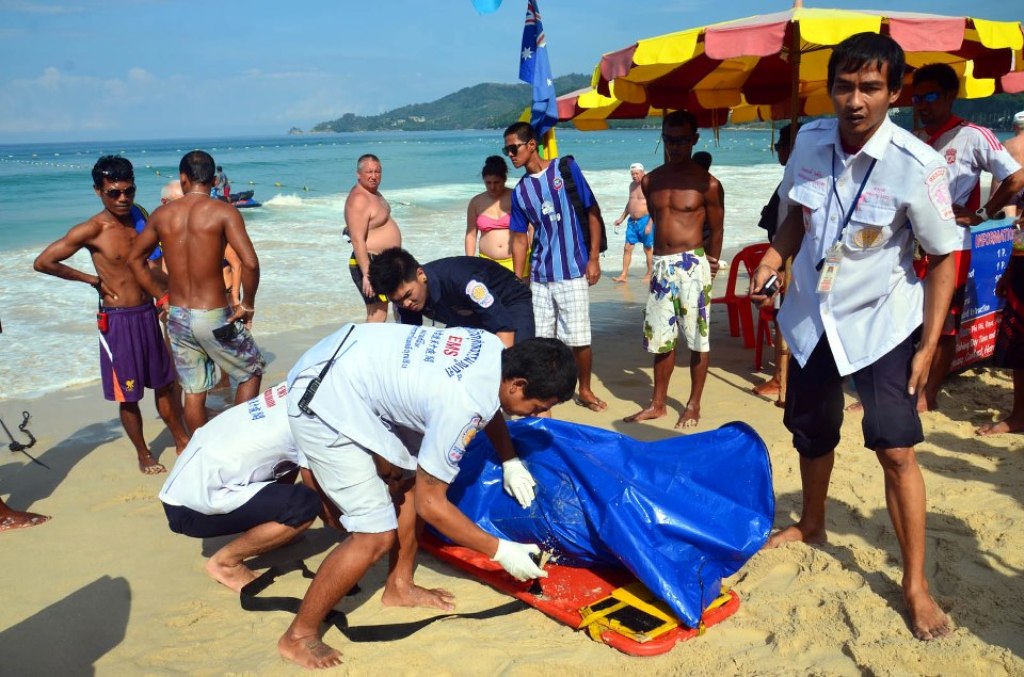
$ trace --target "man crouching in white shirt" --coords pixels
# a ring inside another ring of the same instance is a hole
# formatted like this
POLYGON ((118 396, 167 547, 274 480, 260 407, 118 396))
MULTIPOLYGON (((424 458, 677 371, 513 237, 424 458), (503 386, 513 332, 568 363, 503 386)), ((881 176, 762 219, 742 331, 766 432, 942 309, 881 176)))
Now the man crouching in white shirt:
POLYGON ((792 255, 792 279, 777 319, 796 362, 789 371, 784 421, 799 453, 804 506, 799 522, 771 536, 768 548, 792 541, 818 544, 826 542, 826 499, 843 417, 843 377, 851 374, 863 403, 865 447, 874 451, 884 473, 886 501, 904 560, 902 586, 914 635, 923 641, 944 636, 950 632, 947 616, 931 596, 924 570, 926 505, 924 480, 913 447, 924 439, 915 399, 925 383, 951 297, 954 275, 951 253, 962 239, 955 224, 944 160, 933 149, 890 122, 887 112, 900 94, 905 61, 901 47, 887 36, 861 32, 836 45, 828 65, 828 85, 837 120, 816 120, 801 127, 779 191, 786 217, 752 278, 751 290, 759 290, 792 255), (914 236, 931 258, 931 269, 923 284, 912 273, 914 236), (924 321, 916 349, 912 337, 924 321))
POLYGON ((448 591, 423 589, 413 583, 417 517, 460 545, 488 555, 519 581, 548 575, 530 557, 540 552, 538 546, 502 540, 483 531, 446 498, 447 488, 457 475, 468 444, 480 430, 485 430, 503 465, 504 487, 525 509, 534 500, 534 478, 516 456, 502 413, 531 417, 573 396, 578 376, 572 351, 558 339, 532 338, 507 349, 496 336, 478 329, 418 327, 394 324, 346 325, 307 352, 289 374, 288 414, 293 435, 322 493, 339 508, 341 524, 351 535, 323 560, 294 620, 277 645, 282 656, 306 668, 323 668, 341 664, 341 654, 321 641, 320 625, 327 613, 380 557, 391 554, 382 602, 387 605, 453 609, 453 596, 448 591))
POLYGON ((308 528, 321 510, 321 501, 316 491, 294 481, 299 468, 305 464, 292 438, 285 401, 287 388, 283 382, 248 401, 232 407, 196 430, 159 493, 172 532, 198 538, 242 534, 214 554, 204 566, 207 574, 237 593, 257 575, 243 564, 243 560, 287 544, 308 528))

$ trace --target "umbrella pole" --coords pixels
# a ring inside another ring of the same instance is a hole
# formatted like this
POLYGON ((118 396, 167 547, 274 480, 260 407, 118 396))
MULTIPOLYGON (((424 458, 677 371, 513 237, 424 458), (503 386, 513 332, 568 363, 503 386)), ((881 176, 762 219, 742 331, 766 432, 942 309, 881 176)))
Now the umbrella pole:
MULTIPOLYGON (((791 152, 796 136, 795 132, 799 119, 799 99, 800 65, 801 60, 799 23, 793 21, 792 26, 790 50, 791 86, 790 113, 790 131, 789 144, 791 152)), ((776 338, 779 385, 778 398, 775 405, 782 407, 785 403, 790 355, 788 344, 776 322, 776 338)), ((784 263, 784 275, 783 292, 789 277, 788 273, 792 266, 792 257, 784 263)), ((793 9, 800 8, 804 5, 802 0, 794 0, 793 9)))

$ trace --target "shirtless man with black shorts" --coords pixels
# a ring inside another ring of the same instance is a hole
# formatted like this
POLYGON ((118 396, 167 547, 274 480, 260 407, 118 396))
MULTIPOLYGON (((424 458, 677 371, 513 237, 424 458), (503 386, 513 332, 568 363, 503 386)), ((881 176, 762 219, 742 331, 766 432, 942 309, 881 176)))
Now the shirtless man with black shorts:
POLYGON ((210 198, 210 189, 214 179, 214 160, 207 152, 196 150, 186 154, 178 165, 184 196, 155 210, 145 229, 136 241, 129 258, 132 269, 140 283, 154 295, 163 294, 162 287, 145 266, 145 259, 158 242, 162 243, 168 274, 168 327, 175 367, 185 395, 185 421, 193 432, 207 422, 206 395, 216 385, 214 365, 218 366, 236 383, 235 404, 247 401, 258 395, 265 362, 250 332, 259 277, 259 261, 239 211, 227 203, 210 198), (239 256, 241 268, 242 301, 232 306, 226 295, 222 270, 223 254, 228 243, 239 256))
MULTIPOLYGON (((190 440, 181 422, 181 413, 172 396, 174 369, 162 337, 151 293, 140 286, 128 264, 128 256, 137 238, 135 223, 141 212, 133 203, 136 190, 133 167, 127 159, 117 156, 104 156, 96 163, 92 171, 94 189, 105 209, 70 230, 67 234, 47 247, 34 262, 35 271, 92 286, 99 294, 100 309, 97 315, 100 349, 101 374, 105 399, 119 403, 121 424, 137 452, 139 469, 145 474, 159 474, 166 468, 155 460, 148 449, 143 432, 143 418, 138 404, 146 387, 154 389, 157 409, 172 435, 179 454, 190 440), (96 273, 89 274, 62 263, 83 248, 89 251, 96 273)), ((138 262, 148 272, 147 253, 138 262)))
POLYGON ((357 182, 350 191, 345 203, 345 233, 351 240, 353 251, 349 259, 349 267, 353 280, 362 296, 367 310, 367 322, 386 322, 388 305, 387 297, 375 292, 370 281, 369 272, 370 259, 386 249, 401 246, 401 234, 397 224, 392 218, 390 205, 378 191, 382 174, 380 161, 374 154, 364 154, 357 161, 357 182))
POLYGON ((668 385, 675 365, 675 350, 681 332, 690 350, 691 387, 689 399, 676 424, 676 428, 694 428, 700 420, 700 401, 707 374, 709 353, 708 328, 712 281, 717 270, 723 239, 724 198, 721 186, 717 179, 691 159, 692 148, 698 139, 696 118, 688 111, 676 111, 664 117, 662 131, 667 162, 642 178, 641 183, 654 224, 655 231, 653 271, 643 327, 643 342, 646 350, 654 354, 654 392, 649 406, 626 418, 625 422, 638 422, 665 416, 668 385), (710 228, 707 252, 704 248, 705 221, 710 228))

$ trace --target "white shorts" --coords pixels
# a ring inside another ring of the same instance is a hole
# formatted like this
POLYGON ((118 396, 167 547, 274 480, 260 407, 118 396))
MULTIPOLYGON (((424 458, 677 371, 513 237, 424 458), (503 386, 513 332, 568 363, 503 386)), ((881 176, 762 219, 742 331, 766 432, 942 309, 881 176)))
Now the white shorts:
MULTIPOLYGON (((323 490, 341 512, 341 523, 349 533, 381 533, 397 529, 397 515, 388 487, 378 474, 372 452, 342 436, 317 416, 300 415, 289 419, 291 431, 297 445, 308 461, 308 467, 323 490)), ((301 391, 295 390, 296 395, 301 397, 301 391)))
POLYGON ((709 333, 708 316, 712 287, 710 268, 702 248, 693 251, 653 257, 653 267, 648 298, 644 316, 643 331, 644 348, 651 353, 666 353, 675 350, 681 330, 689 349, 695 352, 709 352, 709 333))
POLYGON ((589 308, 589 284, 585 276, 576 279, 550 282, 531 282, 531 288, 537 337, 558 338, 571 347, 591 346, 591 328, 589 308))

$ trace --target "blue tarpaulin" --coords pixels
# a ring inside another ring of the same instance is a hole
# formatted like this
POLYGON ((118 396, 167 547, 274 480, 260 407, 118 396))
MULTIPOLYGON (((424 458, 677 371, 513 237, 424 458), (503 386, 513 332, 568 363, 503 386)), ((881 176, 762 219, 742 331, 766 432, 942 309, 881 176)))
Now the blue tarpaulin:
POLYGON ((774 518, 774 499, 771 471, 766 446, 750 426, 736 422, 711 431, 645 443, 611 431, 556 420, 533 418, 508 422, 517 451, 537 481, 537 499, 525 510, 503 491, 501 467, 486 435, 477 435, 461 462, 459 474, 449 491, 449 499, 487 532, 512 541, 534 543, 557 554, 559 564, 584 567, 625 567, 661 599, 690 627, 696 627, 704 609, 720 594, 720 579, 737 571, 765 543, 774 518))

